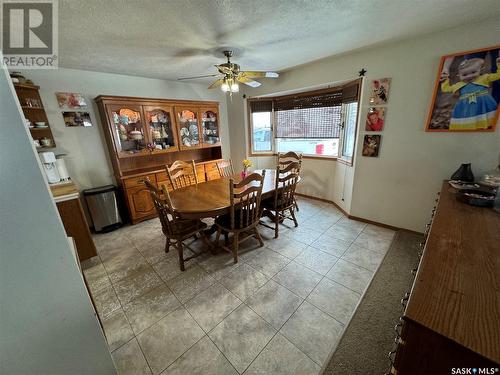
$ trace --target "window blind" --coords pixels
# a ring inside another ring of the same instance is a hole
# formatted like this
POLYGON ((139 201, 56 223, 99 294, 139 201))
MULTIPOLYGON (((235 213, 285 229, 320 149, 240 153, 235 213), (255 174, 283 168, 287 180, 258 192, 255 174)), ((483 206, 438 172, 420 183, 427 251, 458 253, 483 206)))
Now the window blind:
POLYGON ((266 112, 272 112, 273 105, 273 101, 270 99, 264 100, 266 99, 261 99, 263 100, 253 100, 249 102, 250 106, 250 109, 251 113, 266 112))

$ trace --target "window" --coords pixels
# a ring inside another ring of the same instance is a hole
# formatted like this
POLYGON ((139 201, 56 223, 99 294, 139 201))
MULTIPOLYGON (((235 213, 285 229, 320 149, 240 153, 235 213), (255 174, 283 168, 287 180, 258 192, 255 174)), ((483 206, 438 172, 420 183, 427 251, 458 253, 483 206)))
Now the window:
POLYGON ((353 156, 357 117, 357 108, 359 81, 347 85, 328 89, 277 97, 269 97, 249 100, 251 149, 252 154, 266 154, 291 151, 302 153, 307 156, 332 157, 339 157, 351 161, 353 156))

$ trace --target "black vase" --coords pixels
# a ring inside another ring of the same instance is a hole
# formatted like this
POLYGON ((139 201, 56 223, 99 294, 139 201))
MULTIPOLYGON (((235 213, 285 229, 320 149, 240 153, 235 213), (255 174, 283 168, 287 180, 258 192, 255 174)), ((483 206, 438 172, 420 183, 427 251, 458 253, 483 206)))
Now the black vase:
POLYGON ((470 163, 464 163, 455 171, 451 177, 451 180, 455 180, 465 182, 474 182, 474 176, 472 172, 471 165, 470 163))

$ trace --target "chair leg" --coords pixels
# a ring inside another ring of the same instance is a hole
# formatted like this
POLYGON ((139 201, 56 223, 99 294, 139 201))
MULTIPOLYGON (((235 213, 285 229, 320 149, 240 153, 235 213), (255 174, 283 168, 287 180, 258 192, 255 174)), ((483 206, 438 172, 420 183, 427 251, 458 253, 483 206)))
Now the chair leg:
POLYGON ((295 196, 294 199, 294 204, 297 211, 299 211, 299 207, 297 203, 295 196))
POLYGON ((183 247, 182 240, 181 242, 180 240, 176 242, 178 252, 180 269, 181 271, 185 271, 184 261, 183 252, 183 247))
POLYGON ((295 225, 295 227, 298 227, 298 223, 294 213, 294 209, 292 207, 290 210, 291 215, 295 225))
POLYGON ((226 248, 229 244, 229 233, 225 231, 224 234, 224 241, 226 248))
POLYGON ((165 253, 168 253, 169 252, 170 244, 170 240, 167 236, 166 240, 165 247, 164 251, 165 249, 165 253))
POLYGON ((217 230, 215 242, 216 247, 219 247, 219 243, 221 234, 221 228, 217 228, 217 230))
POLYGON ((278 238, 279 234, 279 228, 280 216, 279 211, 276 211, 275 214, 275 234, 274 238, 278 238))
POLYGON ((260 233, 258 230, 257 226, 254 227, 254 228, 256 235, 257 238, 259 242, 261 248, 262 247, 264 246, 264 243, 260 233))
POLYGON ((233 257, 235 265, 237 262, 238 264, 238 255, 239 237, 239 233, 237 232, 234 233, 233 242, 233 257))

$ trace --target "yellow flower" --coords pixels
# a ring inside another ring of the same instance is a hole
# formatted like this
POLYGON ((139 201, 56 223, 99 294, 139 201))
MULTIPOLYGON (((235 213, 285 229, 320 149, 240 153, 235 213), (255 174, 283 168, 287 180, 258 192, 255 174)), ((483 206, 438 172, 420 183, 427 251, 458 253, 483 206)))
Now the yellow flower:
POLYGON ((244 168, 248 168, 252 166, 252 162, 248 159, 244 159, 243 162, 243 166, 244 168))

